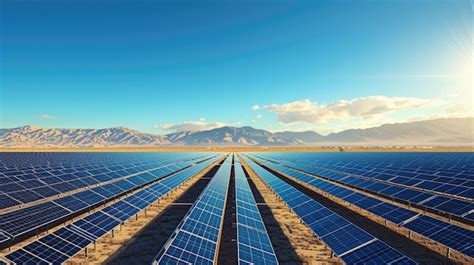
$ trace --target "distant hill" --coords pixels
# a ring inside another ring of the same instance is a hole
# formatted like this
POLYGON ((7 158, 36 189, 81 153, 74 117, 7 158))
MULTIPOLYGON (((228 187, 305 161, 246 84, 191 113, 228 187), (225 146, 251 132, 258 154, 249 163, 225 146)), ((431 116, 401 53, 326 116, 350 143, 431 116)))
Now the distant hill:
POLYGON ((127 128, 121 127, 101 129, 67 129, 45 128, 30 125, 9 129, 0 129, 0 147, 113 147, 164 146, 169 145, 192 146, 215 145, 238 146, 287 146, 310 145, 474 145, 474 118, 446 118, 415 122, 388 124, 377 127, 365 129, 351 129, 325 136, 312 131, 300 132, 294 132, 288 131, 275 133, 250 127, 223 127, 204 131, 180 132, 163 135, 148 134, 127 128))
POLYGON ((166 136, 148 134, 122 127, 99 129, 66 129, 44 128, 28 125, 22 127, 10 129, 2 129, 0 132, 0 146, 7 147, 35 147, 39 146, 44 147, 98 147, 121 146, 144 146, 148 145, 152 146, 166 144, 168 143, 166 136))
POLYGON ((443 119, 436 119, 423 121, 403 123, 387 124, 372 128, 362 129, 351 129, 336 133, 329 134, 325 137, 324 142, 333 143, 370 144, 397 145, 401 144, 406 145, 415 145, 419 144, 428 145, 455 145, 474 144, 474 118, 445 118, 443 119))
POLYGON ((296 132, 289 131, 286 131, 282 132, 278 132, 274 134, 278 136, 287 139, 293 139, 299 142, 300 143, 315 143, 319 142, 324 141, 324 136, 316 132, 312 131, 296 132))

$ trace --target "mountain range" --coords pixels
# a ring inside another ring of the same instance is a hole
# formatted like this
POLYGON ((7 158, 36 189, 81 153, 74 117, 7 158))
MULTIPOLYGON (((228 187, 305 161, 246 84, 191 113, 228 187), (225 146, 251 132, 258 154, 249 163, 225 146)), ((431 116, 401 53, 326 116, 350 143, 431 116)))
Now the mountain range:
POLYGON ((100 129, 68 129, 46 128, 28 125, 22 127, 7 129, 0 129, 0 147, 8 148, 57 147, 136 147, 179 146, 206 146, 210 145, 241 146, 291 146, 312 145, 316 146, 325 145, 407 145, 474 145, 474 118, 444 118, 431 120, 403 123, 387 124, 376 127, 364 129, 350 129, 324 136, 313 131, 297 132, 288 131, 275 133, 250 127, 224 127, 208 130, 179 132, 163 135, 144 133, 124 127, 119 127, 100 129))

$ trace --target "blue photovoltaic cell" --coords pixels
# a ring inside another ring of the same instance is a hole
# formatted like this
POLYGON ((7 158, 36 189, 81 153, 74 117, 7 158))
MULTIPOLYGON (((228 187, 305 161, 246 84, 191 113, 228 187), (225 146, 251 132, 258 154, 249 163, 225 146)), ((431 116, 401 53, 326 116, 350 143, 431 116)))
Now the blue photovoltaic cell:
POLYGON ((149 205, 150 202, 149 199, 151 196, 152 201, 156 200, 157 196, 152 194, 150 194, 143 190, 135 194, 128 197, 129 198, 127 198, 123 200, 131 205, 132 205, 138 209, 142 209, 149 205))
MULTIPOLYGON (((336 255, 340 255, 346 252, 354 249, 374 239, 374 237, 358 227, 352 224, 348 225, 340 228, 341 229, 335 228, 332 232, 320 237, 324 242, 332 248, 336 255)), ((392 249, 386 245, 384 246, 388 249, 392 249)))
POLYGON ((465 254, 471 257, 474 257, 473 249, 470 247, 474 246, 474 231, 470 230, 450 224, 444 222, 434 218, 427 216, 422 216, 412 220, 403 225, 404 227, 409 229, 417 233, 432 239, 448 247, 465 254))
POLYGON ((50 197, 55 195, 60 194, 60 192, 48 186, 39 186, 41 187, 31 188, 31 192, 32 191, 39 194, 43 197, 45 198, 50 197))
POLYGON ((9 238, 8 236, 1 232, 0 233, 0 243, 2 243, 6 241, 10 240, 10 236, 9 238))
POLYGON ((220 235, 220 228, 223 220, 223 216, 230 178, 232 156, 228 156, 194 204, 175 232, 156 257, 154 263, 159 264, 213 264, 216 254, 217 246, 217 242, 220 235))
POLYGON ((65 197, 54 200, 54 202, 74 212, 77 211, 90 207, 91 206, 87 203, 79 199, 74 196, 68 196, 66 197, 65 197))
MULTIPOLYGON (((54 204, 50 201, 14 211, 6 213, 0 217, 0 229, 17 238, 22 235, 30 233, 31 234, 37 229, 43 229, 49 224, 59 219, 68 219, 73 215, 88 208, 104 203, 107 200, 123 194, 133 188, 138 186, 127 180, 123 179, 113 183, 87 190, 81 191, 77 193, 53 200, 54 204)), ((60 170, 52 170, 48 172, 55 176, 45 175, 46 178, 55 178, 59 181, 53 183, 61 188, 55 189, 62 192, 69 191, 68 183, 74 183, 78 184, 79 178, 89 178, 89 174, 102 174, 107 176, 103 180, 111 180, 123 176, 123 174, 116 174, 105 169, 101 169, 102 165, 97 165, 98 169, 90 170, 88 174, 66 173, 60 170)), ((137 171, 162 167, 164 163, 155 161, 141 162, 138 163, 148 165, 137 167, 132 164, 126 164, 123 166, 137 171)), ((177 162, 182 166, 170 167, 164 170, 170 173, 188 166, 195 162, 188 159, 185 162, 177 162)), ((45 186, 41 187, 35 187, 29 190, 20 190, 19 192, 24 193, 30 196, 36 194, 32 189, 39 190, 51 190, 53 186, 45 186)), ((157 177, 148 173, 142 173, 137 175, 151 181, 157 177)), ((8 183, 2 184, 0 175, 0 187, 8 187, 14 184, 20 189, 23 188, 15 183, 8 183)), ((189 154, 182 153, 177 157, 189 157, 189 154)), ((72 169, 68 167, 64 171, 72 173, 72 169)), ((33 180, 28 180, 28 185, 34 185, 33 180)), ((177 161, 167 162, 167 165, 171 165, 177 161)), ((81 170, 86 170, 86 167, 77 167, 81 170)), ((194 153, 193 158, 199 158, 194 153)), ((31 177, 39 177, 36 175, 31 175, 31 177)))
MULTIPOLYGON (((320 180, 317 182, 314 181, 306 182, 310 185, 321 190, 366 210, 370 212, 378 215, 396 224, 399 224, 417 215, 417 213, 397 206, 392 205, 382 201, 354 191, 348 190, 334 184, 327 182, 324 180, 320 180), (327 183, 327 185, 321 185, 321 183, 327 183)), ((305 182, 301 179, 300 175, 308 175, 275 163, 268 163, 266 164, 275 169, 299 180, 305 182)), ((314 179, 316 177, 310 177, 314 179)))
POLYGON ((87 190, 74 194, 73 196, 90 205, 94 205, 99 203, 105 200, 105 197, 91 190, 87 190))
MULTIPOLYGON (((382 242, 365 231, 303 194, 295 188, 277 177, 259 165, 244 157, 245 160, 253 170, 265 183, 281 197, 289 193, 302 199, 290 201, 293 203, 287 203, 298 215, 313 231, 317 236, 333 250, 335 254, 339 256, 346 262, 346 257, 350 252, 353 255, 365 250, 362 247, 373 242, 380 242, 383 251, 391 252, 391 255, 383 259, 384 263, 388 263, 400 260, 406 260, 408 264, 416 264, 415 262, 399 252, 382 242), (318 213, 323 209, 326 209, 323 214, 318 213)), ((360 264, 366 263, 361 252, 360 264)), ((374 257, 366 255, 367 263, 374 257)))
POLYGON ((413 264, 413 262, 405 256, 400 257, 394 261, 393 256, 398 254, 392 249, 387 249, 385 245, 379 241, 375 241, 362 247, 356 251, 349 253, 343 256, 344 261, 348 264, 387 264, 391 261, 391 264, 413 264))
MULTIPOLYGON (((60 253, 63 254, 69 258, 73 256, 81 250, 82 248, 71 243, 54 235, 55 234, 50 234, 33 243, 31 244, 42 244, 46 245, 51 248, 60 253)), ((49 260, 44 259, 48 262, 49 260)))
MULTIPOLYGON (((474 258, 473 252, 470 247, 465 247, 474 245, 474 240, 473 231, 434 218, 419 214, 416 212, 358 193, 352 191, 351 195, 338 196, 335 194, 331 194, 341 199, 352 203, 395 224, 404 226, 404 227, 429 238, 445 246, 474 258), (372 203, 367 203, 367 199, 371 199, 372 203)), ((426 198, 422 205, 436 209, 443 210, 448 210, 453 213, 461 213, 469 210, 469 205, 464 201, 442 197, 411 190, 404 189, 402 197, 405 197, 407 193, 412 195, 413 201, 417 201, 421 202, 420 199, 426 198)), ((259 158, 255 158, 259 161, 300 181, 307 182, 299 176, 303 173, 277 163, 259 158)), ((336 184, 322 185, 320 181, 327 181, 318 178, 318 181, 311 181, 307 183, 323 191, 327 192, 330 187, 336 184)), ((290 163, 292 167, 309 171, 307 166, 294 163, 290 163)), ((399 187, 389 186, 389 190, 399 190, 399 187)))
POLYGON ((21 202, 12 198, 7 195, 3 194, 0 194, 0 207, 1 209, 8 208, 13 206, 20 205, 21 203, 21 202))
POLYGON ((50 263, 54 264, 58 264, 62 263, 68 259, 67 255, 63 254, 56 250, 43 244, 36 241, 22 248, 24 250, 50 263))
POLYGON ((59 238, 63 239, 68 242, 69 242, 78 247, 81 249, 85 248, 88 245, 93 242, 91 239, 79 234, 71 229, 67 227, 64 227, 54 232, 53 235, 57 236, 59 238))
MULTIPOLYGON (((44 261, 55 263, 60 263, 75 255, 94 241, 98 239, 127 219, 154 201, 160 198, 167 192, 176 187, 184 181, 190 178, 211 164, 218 157, 214 156, 214 158, 182 171, 160 182, 153 184, 146 188, 129 196, 124 200, 119 201, 101 210, 83 218, 44 237, 22 248, 7 255, 6 258, 13 262, 24 260, 30 260, 33 264, 36 258, 24 250, 33 251, 44 261), (163 190, 163 184, 160 184, 166 180, 170 184, 176 184, 163 190), (128 203, 131 202, 143 208, 139 208, 128 203), (168 180, 173 179, 173 181, 168 180)), ((71 205, 71 201, 62 200, 64 205, 71 205)), ((88 198, 88 196, 79 196, 82 198, 88 198)))
POLYGON ((237 224, 237 238, 238 248, 239 264, 278 264, 276 256, 269 237, 257 206, 251 189, 241 165, 235 160, 234 168, 235 178, 235 184, 237 224))
MULTIPOLYGON (((460 153, 420 154, 412 154, 401 157, 396 153, 385 156, 394 156, 386 161, 380 161, 383 156, 379 154, 352 155, 348 154, 327 154, 323 156, 332 157, 332 160, 327 160, 319 154, 292 154, 285 153, 278 155, 269 155, 283 164, 335 181, 357 188, 372 192, 376 194, 408 203, 426 207, 433 212, 441 212, 455 216, 461 220, 468 222, 473 221, 464 217, 474 208, 472 185, 474 178, 474 167, 469 167, 470 164, 474 164, 472 155, 460 153), (426 158, 415 158, 399 165, 400 168, 394 168, 399 162, 410 156, 426 156, 426 158), (421 169, 430 160, 437 161, 427 168, 421 169), (360 161, 360 157, 369 156, 371 159, 360 161), (461 199, 449 197, 453 195, 465 197, 461 199), (439 166, 445 163, 449 170, 439 166), (322 159, 315 164, 315 157, 322 159), (357 164, 369 164, 362 167, 357 164), (412 167, 406 168, 408 164, 412 164, 412 167), (372 164, 371 160, 379 163, 372 164), (428 200, 431 196, 435 198, 428 200), (459 166, 454 166, 458 162, 459 166)), ((300 179, 306 182, 306 177, 300 179)))
POLYGON ((140 209, 135 207, 132 205, 124 201, 120 201, 103 209, 102 211, 122 221, 122 222, 128 219, 140 211, 140 209))
POLYGON ((107 233, 107 231, 101 228, 96 226, 91 223, 82 219, 73 223, 71 227, 73 227, 78 230, 81 231, 89 236, 95 240, 96 240, 101 237, 107 233))
POLYGON ((46 202, 41 204, 32 206, 27 208, 20 209, 16 211, 7 213, 0 216, 0 230, 1 230, 11 235, 17 236, 28 231, 31 231, 40 226, 45 224, 45 222, 50 222, 61 218, 71 213, 71 212, 51 202, 46 202))
POLYGON ((213 260, 215 255, 216 247, 216 243, 211 241, 206 240, 192 235, 184 231, 182 231, 173 238, 173 244, 169 246, 166 252, 158 262, 158 264, 169 264, 165 261, 172 257, 172 260, 177 260, 181 263, 188 264, 213 264, 213 260))
POLYGON ((8 259, 8 260, 16 264, 31 264, 44 265, 48 265, 49 263, 29 253, 22 249, 20 249, 16 251, 9 254, 4 257, 8 259))

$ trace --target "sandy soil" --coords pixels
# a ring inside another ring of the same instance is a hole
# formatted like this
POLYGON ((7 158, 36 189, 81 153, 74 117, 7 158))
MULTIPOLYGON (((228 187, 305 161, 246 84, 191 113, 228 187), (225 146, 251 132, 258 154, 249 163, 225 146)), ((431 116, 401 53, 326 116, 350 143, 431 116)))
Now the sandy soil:
POLYGON ((278 198, 264 183, 258 176, 243 163, 249 175, 250 184, 257 202, 276 254, 280 264, 343 264, 340 259, 332 255, 332 251, 322 242, 315 237, 310 229, 300 221, 299 217, 278 198))

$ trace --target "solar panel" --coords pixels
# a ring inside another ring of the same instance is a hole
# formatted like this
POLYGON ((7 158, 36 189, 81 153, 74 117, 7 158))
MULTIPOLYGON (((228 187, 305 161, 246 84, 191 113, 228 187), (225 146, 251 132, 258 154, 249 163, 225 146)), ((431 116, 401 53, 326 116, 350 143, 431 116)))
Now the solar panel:
POLYGON ((121 223, 118 220, 102 212, 95 212, 95 213, 73 223, 72 225, 95 239, 97 239, 101 237, 121 223))
POLYGON ((39 194, 41 194, 41 196, 45 198, 54 196, 60 194, 60 192, 48 186, 41 186, 39 187, 31 188, 31 191, 35 192, 39 194))
POLYGON ((65 227, 55 231, 52 235, 53 235, 64 240, 73 244, 81 249, 85 248, 88 245, 94 241, 92 239, 73 231, 70 227, 65 227))
POLYGON ((216 257, 216 253, 224 211, 230 178, 232 157, 228 156, 204 190, 194 204, 175 232, 155 258, 154 263, 159 264, 186 264, 190 263, 195 264, 213 264, 216 257))
MULTIPOLYGON (((474 209, 474 203, 472 199, 474 195, 472 180, 472 176, 459 174, 447 177, 438 176, 440 170, 430 170, 425 173, 420 168, 412 169, 421 173, 408 172, 403 170, 373 169, 378 165, 356 169, 349 163, 342 166, 332 163, 324 162, 314 165, 314 162, 308 159, 303 155, 298 155, 303 158, 297 163, 284 159, 278 160, 286 165, 351 186, 383 196, 401 201, 411 205, 417 205, 424 206, 434 212, 441 212, 457 217, 460 221, 470 222, 474 221, 465 217, 467 213, 474 209), (423 203, 433 195, 436 200, 423 203), (380 172, 388 172, 391 174, 385 174, 380 172), (453 198, 454 195, 462 198, 453 198), (398 175, 400 174, 406 175, 403 177, 398 175)), ((359 157, 351 157, 351 160, 357 160, 359 157)), ((377 161, 380 157, 370 157, 377 161)), ((427 161, 417 161, 422 165, 427 161)), ((398 161, 394 160, 390 163, 395 163, 398 161)), ((443 154, 443 156, 449 156, 449 154, 443 154)))
POLYGON ((235 180, 236 205, 237 235, 239 264, 278 264, 276 256, 255 200, 245 174, 240 163, 235 162, 234 166, 235 180))
MULTIPOLYGON (((62 218, 67 219, 73 214, 90 207, 98 205, 113 197, 118 196, 138 186, 126 179, 122 179, 113 183, 87 190, 82 191, 74 194, 11 212, 5 214, 0 217, 0 229, 16 237, 29 233, 54 221, 62 218)), ((179 162, 180 165, 186 167, 193 163, 191 160, 184 162, 179 162)), ((139 175, 147 176, 147 178, 154 175, 144 173, 139 175)), ((171 172, 172 169, 168 168, 165 172, 171 172)), ((97 172, 103 172, 103 170, 97 170, 97 172)), ((57 185, 62 185, 65 183, 58 183, 57 185)), ((179 170, 183 167, 177 167, 179 170)))
MULTIPOLYGON (((277 177, 259 165, 245 157, 244 159, 253 170, 271 189, 277 193, 280 198, 286 197, 287 199, 283 199, 287 204, 312 230, 317 236, 333 250, 333 252, 346 262, 346 256, 349 252, 354 254, 364 251, 362 247, 373 242, 380 242, 386 252, 391 250, 392 254, 384 260, 384 263, 390 263, 402 259, 407 261, 407 264, 416 264, 415 262, 389 246, 379 240, 373 236, 325 207, 302 193, 287 183, 277 177), (291 200, 291 204, 288 203, 288 193, 300 198, 296 200, 291 200), (318 212, 323 210, 322 214, 318 212)), ((367 256, 368 263, 372 257, 367 256)), ((360 260, 360 263, 365 263, 365 260, 360 260)))
POLYGON ((6 242, 6 241, 10 240, 10 237, 8 236, 4 233, 0 231, 0 243, 6 242))
POLYGON ((22 234, 26 231, 30 231, 42 225, 44 225, 45 221, 49 221, 59 219, 71 213, 62 207, 51 202, 47 202, 18 210, 14 212, 7 213, 0 216, 0 229, 9 234, 15 236, 22 234))
POLYGON ((11 207, 22 204, 21 203, 21 202, 15 199, 10 197, 10 196, 4 194, 0 194, 0 208, 2 209, 11 207))
POLYGON ((67 260, 68 256, 60 252, 37 241, 36 241, 24 247, 23 250, 24 250, 40 258, 45 261, 46 261, 50 264, 60 264, 67 260))
MULTIPOLYGON (((1 209, 8 208, 17 205, 34 201, 99 183, 116 179, 132 174, 148 170, 152 170, 165 165, 165 161, 179 160, 181 158, 188 161, 197 158, 195 154, 160 154, 148 155, 147 159, 143 160, 144 154, 82 154, 76 153, 58 154, 44 153, 37 156, 30 153, 24 153, 22 154, 10 154, 7 156, 2 156, 2 162, 9 161, 8 166, 14 166, 15 169, 6 169, 2 176, 0 174, 0 191, 10 196, 4 198, 4 205, 0 204, 1 209), (19 163, 19 159, 26 160, 27 164, 25 168, 18 169, 16 163, 19 163), (68 162, 63 164, 64 157, 68 162), (59 161, 59 165, 53 165, 59 161), (168 159, 171 157, 175 157, 175 159, 168 159), (163 161, 156 161, 157 158, 163 161)), ((143 173, 141 177, 136 177, 132 176, 133 180, 139 179, 147 173, 143 173)), ((170 167, 170 174, 178 168, 170 167)), ((142 181, 135 185, 144 184, 142 181)))
POLYGON ((29 190, 22 190, 20 191, 12 192, 8 193, 10 197, 14 198, 14 199, 23 202, 21 203, 25 203, 37 200, 43 199, 44 197, 37 193, 33 191, 29 190))
POLYGON ((471 248, 474 244, 474 231, 470 230, 450 224, 446 224, 446 223, 437 219, 427 216, 419 216, 421 217, 412 220, 403 225, 405 227, 421 235, 431 238, 436 241, 448 247, 465 254, 471 257, 474 257, 474 252, 472 248, 471 248))
POLYGON ((37 241, 37 242, 48 246, 49 247, 67 256, 67 257, 71 257, 80 251, 81 249, 80 247, 73 244, 61 238, 54 235, 54 234, 50 234, 37 241))
POLYGON ((6 258, 10 261, 16 264, 31 264, 46 265, 51 264, 34 255, 22 249, 20 249, 7 255, 6 258))
POLYGON ((95 241, 132 216, 154 201, 160 198, 167 192, 177 187, 180 183, 190 178, 208 166, 218 158, 214 158, 187 169, 157 183, 151 185, 101 210, 89 215, 38 240, 31 243, 23 248, 9 254, 5 257, 12 262, 19 262, 23 260, 27 260, 33 262, 39 257, 41 262, 45 261, 51 263, 60 263, 65 261, 75 255, 91 243, 95 241), (162 184, 166 179, 168 184, 175 184, 175 186, 167 187, 162 184), (37 253, 33 255, 28 251, 24 252, 27 248, 37 253), (181 182, 169 181, 169 179, 176 179, 181 182))
POLYGON ((89 204, 81 200, 75 196, 73 195, 74 196, 69 196, 60 198, 54 201, 55 203, 60 205, 65 208, 73 212, 79 211, 83 209, 85 209, 90 206, 89 204))
POLYGON ((124 201, 120 201, 103 209, 102 211, 110 215, 123 222, 124 221, 128 219, 140 211, 141 208, 138 208, 124 201))
POLYGON ((343 256, 344 261, 348 264, 413 264, 413 261, 405 256, 399 256, 399 258, 394 260, 393 256, 398 254, 392 249, 387 249, 385 245, 379 241, 374 241, 360 248, 356 251, 351 252, 344 255, 343 256))
MULTIPOLYGON (((347 192, 340 192, 341 196, 337 195, 337 192, 334 192, 336 184, 331 184, 321 185, 320 182, 326 182, 326 180, 318 180, 318 182, 311 181, 307 182, 307 178, 302 178, 301 173, 295 170, 273 162, 256 158, 256 159, 270 167, 286 174, 296 179, 314 186, 314 187, 355 205, 363 209, 395 224, 400 225, 410 230, 433 240, 447 247, 474 258, 472 250, 466 246, 474 245, 474 232, 464 228, 430 217, 415 212, 368 196, 363 194, 352 191, 348 194, 347 192)), ((433 198, 423 203, 435 207, 446 204, 445 208, 449 205, 456 209, 456 206, 463 207, 464 204, 456 204, 458 200, 429 195, 433 198)), ((392 187, 390 189, 399 189, 399 187, 392 187)), ((298 167, 296 163, 291 165, 298 167)))
POLYGON ((89 205, 95 205, 105 200, 105 197, 91 190, 86 190, 74 194, 73 196, 78 199, 88 204, 89 205))

